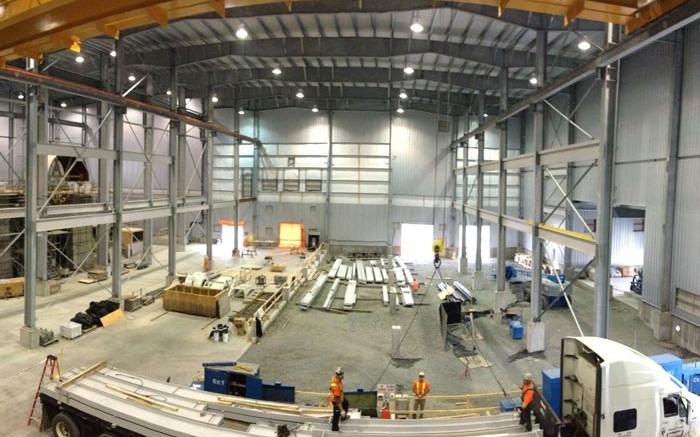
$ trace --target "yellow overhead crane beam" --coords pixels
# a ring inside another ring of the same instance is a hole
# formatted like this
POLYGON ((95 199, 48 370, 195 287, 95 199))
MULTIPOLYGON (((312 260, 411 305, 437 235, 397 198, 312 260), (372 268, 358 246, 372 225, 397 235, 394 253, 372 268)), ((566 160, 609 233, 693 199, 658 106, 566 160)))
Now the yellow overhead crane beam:
MULTIPOLYGON (((308 0, 68 0, 0 0, 0 63, 23 57, 40 58, 44 53, 60 49, 70 49, 79 53, 81 40, 103 35, 118 38, 120 31, 141 26, 155 24, 167 26, 169 21, 214 11, 223 17, 227 8, 266 4, 283 3, 292 12, 294 3, 308 0)), ((507 9, 516 9, 554 15, 563 16, 567 25, 577 18, 625 25, 629 33, 663 15, 688 0, 621 0, 451 0, 452 2, 488 5, 498 8, 500 15, 507 9)), ((358 0, 358 4, 361 8, 364 0, 358 0)), ((437 6, 440 2, 435 0, 432 5, 437 6)))

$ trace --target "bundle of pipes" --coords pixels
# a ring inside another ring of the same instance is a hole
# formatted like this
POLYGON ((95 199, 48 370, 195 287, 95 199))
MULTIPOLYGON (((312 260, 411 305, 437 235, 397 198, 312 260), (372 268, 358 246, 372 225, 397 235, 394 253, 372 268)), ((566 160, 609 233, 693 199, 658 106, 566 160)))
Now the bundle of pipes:
POLYGON ((460 294, 464 299, 462 300, 467 300, 475 304, 477 300, 470 290, 467 289, 464 285, 457 281, 453 281, 453 286, 456 292, 460 294))

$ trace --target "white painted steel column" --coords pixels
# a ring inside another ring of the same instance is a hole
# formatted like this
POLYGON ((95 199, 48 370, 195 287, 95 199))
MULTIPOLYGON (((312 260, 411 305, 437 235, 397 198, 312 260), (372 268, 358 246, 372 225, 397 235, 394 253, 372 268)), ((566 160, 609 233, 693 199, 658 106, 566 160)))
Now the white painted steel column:
MULTIPOLYGON (((601 91, 601 123, 600 156, 598 161, 599 181, 599 189, 596 230, 597 250, 596 276, 594 298, 594 336, 606 338, 608 334, 610 265, 611 257, 612 188, 613 182, 614 157, 617 117, 617 94, 619 83, 619 61, 598 70, 602 80, 601 91)), ((620 27, 610 24, 607 25, 606 40, 608 47, 614 46, 619 39, 620 27)))
MULTIPOLYGON (((213 139, 211 131, 207 130, 203 132, 204 138, 203 146, 204 148, 204 153, 202 161, 202 194, 206 197, 208 208, 203 211, 204 217, 204 224, 206 247, 206 256, 208 257, 210 270, 213 266, 213 230, 214 226, 213 189, 213 139)), ((214 93, 210 87, 207 94, 205 103, 207 122, 214 122, 214 103, 212 100, 214 93)))
MULTIPOLYGON (((482 234, 483 220, 481 216, 481 211, 484 205, 483 192, 484 194, 484 176, 482 168, 484 160, 485 136, 485 132, 480 132, 476 137, 478 146, 477 165, 477 198, 476 221, 476 244, 475 267, 475 271, 479 272, 482 271, 482 256, 481 252, 482 244, 482 234)), ((485 94, 482 90, 478 96, 478 112, 477 117, 479 125, 482 126, 486 123, 485 110, 485 94)))
MULTIPOLYGON (((240 148, 241 140, 237 139, 234 139, 234 213, 234 249, 237 253, 239 242, 238 233, 239 235, 239 194, 240 172, 240 148)), ((234 129, 236 132, 240 132, 240 115, 237 109, 234 112, 234 129)), ((235 107, 239 109, 238 100, 237 98, 235 101, 235 107)))
MULTIPOLYGON (((177 231, 176 233, 178 219, 177 214, 177 191, 178 169, 178 127, 181 122, 174 120, 170 120, 169 129, 169 153, 171 160, 169 167, 168 190, 168 197, 169 205, 171 210, 168 219, 168 274, 166 278, 166 285, 169 285, 176 278, 176 247, 177 231)), ((174 112, 178 109, 178 95, 177 88, 178 84, 176 66, 172 65, 170 71, 170 88, 171 92, 170 101, 170 110, 174 112)))
MULTIPOLYGON (((507 212, 507 172, 504 166, 503 160, 507 157, 507 120, 500 124, 499 165, 499 196, 498 207, 499 213, 498 236, 497 261, 497 291, 505 291, 505 270, 506 248, 506 228, 503 223, 503 217, 507 212)), ((499 108, 501 112, 507 108, 508 102, 508 69, 505 67, 500 70, 499 81, 500 94, 499 99, 499 108)))
MULTIPOLYGON (((115 220, 112 227, 112 257, 111 261, 112 271, 112 298, 118 300, 121 298, 121 260, 123 205, 122 199, 123 193, 123 135, 124 127, 123 116, 126 110, 126 107, 114 106, 113 109, 114 116, 113 121, 113 145, 116 155, 113 165, 113 208, 115 220)), ((124 59, 124 53, 122 41, 117 41, 116 46, 117 56, 115 60, 114 81, 116 90, 120 91, 122 82, 122 59, 124 59)))
MULTIPOLYGON (((178 126, 177 140, 178 156, 177 162, 178 168, 177 191, 177 203, 184 202, 187 195, 186 191, 187 173, 187 151, 188 147, 187 138, 187 124, 180 122, 178 126)), ((187 213, 178 213, 178 217, 176 231, 176 251, 180 252, 185 251, 186 243, 186 233, 187 221, 186 219, 187 213)), ((173 90, 173 93, 177 93, 178 97, 178 111, 185 115, 187 111, 186 89, 183 87, 178 87, 177 91, 173 90)))
MULTIPOLYGON (((143 114, 144 136, 144 151, 147 157, 144 163, 143 183, 144 195, 144 199, 149 202, 149 205, 153 206, 153 166, 151 162, 151 155, 153 154, 154 140, 154 115, 145 111, 143 114)), ((141 264, 147 266, 152 263, 153 219, 144 220, 143 243, 143 251, 141 264)), ((152 76, 149 74, 146 78, 145 86, 147 102, 151 103, 153 97, 154 85, 152 76)))

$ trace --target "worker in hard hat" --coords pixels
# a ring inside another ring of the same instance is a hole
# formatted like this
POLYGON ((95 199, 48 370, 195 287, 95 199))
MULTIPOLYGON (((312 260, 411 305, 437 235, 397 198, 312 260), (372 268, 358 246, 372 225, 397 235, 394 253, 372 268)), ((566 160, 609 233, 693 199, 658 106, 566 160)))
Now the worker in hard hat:
POLYGON ((423 414, 422 412, 425 408, 427 395, 430 391, 430 383, 426 380, 424 372, 420 371, 418 375, 418 379, 414 380, 412 388, 415 396, 414 404, 413 408, 414 412, 413 417, 415 420, 417 417, 416 413, 419 409, 421 412, 419 418, 423 418, 423 414))
POLYGON ((527 431, 531 431, 532 429, 531 419, 532 405, 535 388, 531 373, 525 373, 523 380, 523 384, 521 388, 521 397, 522 403, 521 407, 520 424, 525 424, 527 431))
POLYGON ((342 420, 346 420, 349 406, 348 401, 344 398, 343 384, 344 372, 342 368, 338 367, 335 371, 331 381, 329 401, 333 408, 332 425, 332 431, 339 431, 339 422, 341 418, 341 410, 343 410, 342 420))

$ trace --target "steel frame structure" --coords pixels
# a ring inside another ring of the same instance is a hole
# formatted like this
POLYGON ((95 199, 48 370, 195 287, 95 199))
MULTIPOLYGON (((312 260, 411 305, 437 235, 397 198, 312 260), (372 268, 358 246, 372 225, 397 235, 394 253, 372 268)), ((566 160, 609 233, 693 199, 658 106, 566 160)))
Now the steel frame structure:
MULTIPOLYGON (((22 345, 32 348, 38 347, 38 332, 36 322, 36 306, 37 286, 47 279, 46 259, 47 243, 77 268, 71 279, 85 263, 73 260, 46 238, 46 233, 54 230, 98 226, 97 242, 90 252, 97 251, 97 260, 112 266, 111 287, 102 286, 110 292, 113 299, 121 299, 123 284, 121 274, 122 224, 144 221, 144 248, 140 263, 152 263, 153 219, 168 218, 169 237, 167 281, 172 281, 176 271, 175 252, 184 241, 184 213, 203 213, 207 256, 212 259, 213 213, 216 209, 232 207, 237 217, 238 195, 226 201, 215 201, 212 195, 212 136, 217 133, 230 137, 234 143, 237 157, 238 146, 243 139, 259 146, 259 141, 213 123, 213 107, 210 94, 204 96, 206 122, 184 115, 184 93, 173 93, 170 110, 127 98, 133 86, 121 94, 83 86, 40 74, 35 61, 29 61, 32 72, 9 68, 0 73, 3 78, 26 84, 25 203, 24 207, 1 209, 0 219, 25 218, 25 230, 14 237, 3 254, 24 234, 25 315, 20 337, 22 345), (79 145, 69 140, 70 145, 50 143, 46 133, 49 126, 61 126, 61 120, 49 118, 51 89, 84 97, 96 102, 98 126, 93 136, 88 139, 85 129, 85 103, 83 109, 82 138, 79 145), (97 161, 99 188, 95 204, 49 205, 75 164, 88 159, 97 161), (140 110, 144 113, 143 138, 136 139, 141 151, 124 151, 124 132, 133 124, 125 114, 128 107, 140 110), (47 156, 71 157, 75 159, 55 188, 48 192, 47 156), (169 119, 170 147, 168 154, 157 154, 154 138, 154 114, 169 119), (168 198, 154 198, 153 165, 168 166, 168 198), (131 188, 124 188, 123 167, 125 161, 141 162, 144 167, 131 188), (187 141, 187 128, 199 130, 203 148, 197 159, 193 156, 187 141), (135 200, 128 199, 143 174, 143 199, 135 200), (188 152, 197 169, 191 177, 185 177, 185 162, 188 152), (188 195, 196 173, 201 175, 201 189, 194 195, 188 195), (109 250, 111 226, 111 254, 109 250), (109 182, 110 165, 112 177, 109 182)), ((118 57, 113 65, 104 67, 105 78, 112 74, 112 90, 119 91, 124 80, 118 57)), ((152 80, 144 76, 146 94, 152 94, 152 80)), ((172 68, 171 84, 177 89, 177 70, 172 68)), ((235 172, 237 176, 239 164, 235 158, 235 172)), ((121 46, 117 43, 116 50, 122 52, 121 46)))
MULTIPOLYGON (((463 147, 470 138, 481 139, 488 128, 503 128, 508 119, 528 109, 534 112, 534 138, 535 152, 511 157, 505 157, 505 141, 508 137, 502 133, 499 159, 454 169, 455 174, 463 173, 463 201, 452 205, 462 211, 464 225, 467 214, 499 225, 499 254, 497 262, 497 291, 503 291, 505 280, 505 257, 500 255, 505 245, 502 228, 509 228, 532 236, 533 258, 533 278, 531 308, 533 321, 540 321, 541 304, 542 242, 551 242, 594 256, 596 261, 596 270, 594 335, 607 338, 608 320, 608 294, 610 262, 610 243, 612 208, 612 186, 617 110, 617 90, 619 86, 619 60, 635 52, 700 18, 700 3, 689 2, 646 27, 645 32, 619 43, 622 30, 619 26, 609 25, 606 32, 607 46, 597 57, 584 65, 547 83, 544 74, 546 64, 545 39, 544 30, 538 33, 536 56, 538 84, 542 84, 540 89, 516 104, 507 108, 507 84, 501 86, 501 113, 454 140, 453 144, 463 147), (543 134, 544 125, 543 106, 553 107, 546 99, 595 73, 601 84, 601 138, 596 140, 570 118, 581 102, 573 103, 569 117, 556 108, 552 110, 570 125, 570 130, 578 129, 591 140, 572 144, 575 136, 570 132, 568 136, 570 145, 545 150, 543 134), (504 170, 534 168, 535 201, 532 220, 526 220, 508 216, 503 199, 505 195, 504 170), (600 190, 596 234, 570 231, 574 216, 582 218, 569 198, 573 191, 594 165, 598 165, 600 190), (476 175, 477 184, 483 180, 483 173, 499 171, 499 210, 495 212, 483 209, 479 203, 476 208, 467 206, 467 175, 476 175), (553 166, 566 167, 567 192, 563 189, 550 172, 551 179, 564 197, 544 219, 545 203, 543 198, 544 172, 553 166), (568 203, 564 228, 549 225, 545 223, 564 202, 568 203), (592 162, 582 177, 574 182, 572 162, 592 162)), ((678 108, 672 115, 671 144, 677 144, 678 108)), ((674 156, 672 152, 669 179, 675 172, 674 156)), ((680 81, 676 81, 674 95, 680 95, 680 81)), ((682 55, 682 48, 676 47, 676 58, 682 55)), ((671 186, 668 193, 673 196, 675 186, 671 186)), ((672 215, 672 208, 667 209, 667 215, 672 215)), ((480 154, 484 145, 479 141, 480 154)))

